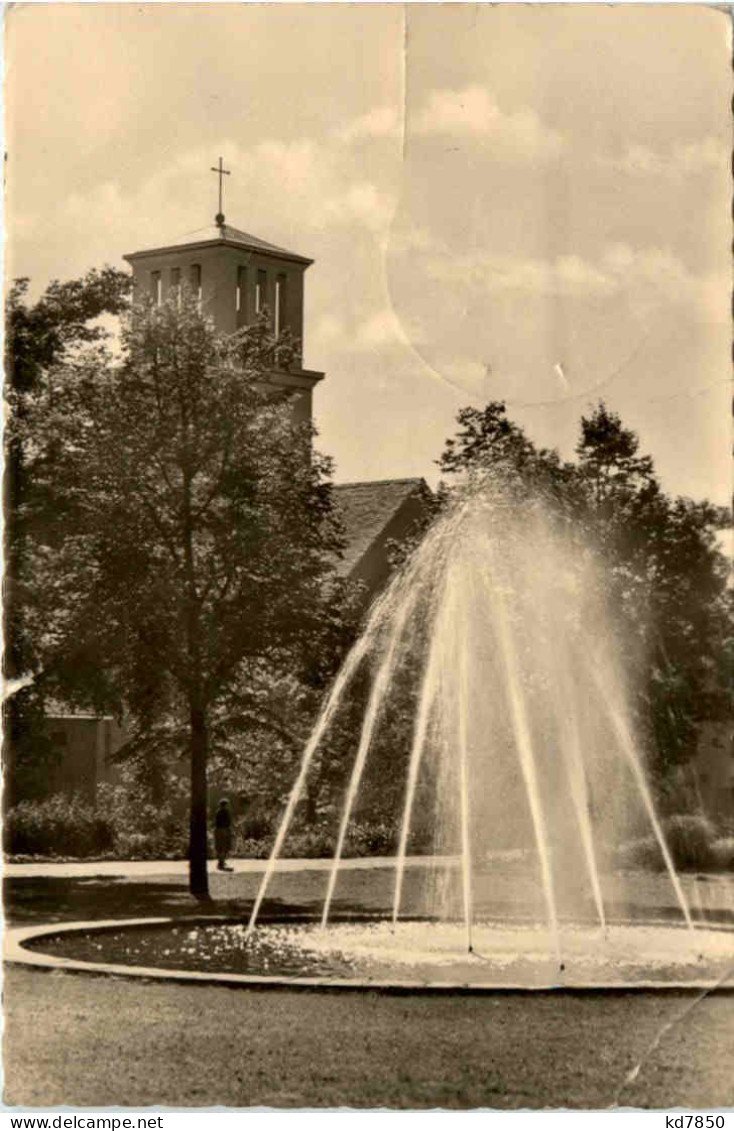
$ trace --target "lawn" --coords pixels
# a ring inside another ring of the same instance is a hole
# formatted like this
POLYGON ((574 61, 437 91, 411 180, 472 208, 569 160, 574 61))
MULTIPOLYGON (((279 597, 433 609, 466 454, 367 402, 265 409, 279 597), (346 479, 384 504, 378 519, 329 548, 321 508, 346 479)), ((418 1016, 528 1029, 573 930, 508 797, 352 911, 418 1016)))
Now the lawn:
MULTIPOLYGON (((64 1103, 73 1106, 206 1105, 308 1107, 472 1108, 570 1107, 584 1109, 614 1106, 716 1108, 734 1105, 734 997, 683 993, 535 994, 501 993, 482 997, 309 992, 240 990, 146 982, 10 968, 5 979, 5 1101, 10 1104, 46 1107, 64 1103)), ((203 908, 187 895, 183 876, 16 878, 6 880, 6 913, 16 922, 247 911, 257 883, 257 875, 212 876, 213 907, 203 908)), ((266 909, 317 909, 323 896, 324 872, 293 872, 276 877, 266 909)), ((340 880, 338 908, 384 908, 391 889, 390 872, 356 871, 340 880)))
MULTIPOLYGON (((165 862, 154 869, 120 863, 120 875, 109 875, 109 865, 96 874, 91 863, 82 875, 17 875, 3 880, 4 914, 11 923, 25 923, 169 915, 176 916, 213 912, 230 915, 248 914, 260 881, 260 872, 210 873, 211 905, 194 900, 187 892, 186 876, 181 870, 166 872, 165 862)), ((655 909, 656 916, 681 917, 667 875, 648 871, 604 876, 605 904, 624 916, 655 909)), ((542 922, 545 917, 544 894, 537 878, 530 882, 525 871, 520 878, 509 865, 488 868, 476 877, 474 907, 499 913, 519 908, 524 912, 532 910, 542 922)), ((333 906, 335 911, 385 912, 391 908, 394 883, 393 868, 372 866, 365 860, 339 874, 333 906)), ((329 875, 323 866, 316 870, 290 870, 274 874, 262 909, 265 914, 294 911, 320 914, 329 875)), ((734 917, 734 877, 730 874, 687 874, 680 877, 692 908, 700 915, 713 914, 717 919, 734 917)), ((402 907, 406 914, 425 910, 424 899, 432 878, 430 870, 420 866, 406 870, 402 907)), ((458 900, 461 893, 457 876, 452 885, 458 900)))
POLYGON ((568 1107, 587 1109, 614 1106, 720 1108, 734 1104, 734 1003, 731 997, 697 999, 683 994, 553 995, 500 994, 493 997, 344 995, 329 993, 258 992, 125 981, 14 969, 5 981, 5 1102, 44 1107, 63 1104, 74 1106, 214 1105, 292 1107, 513 1108, 568 1107), (632 1085, 624 1082, 640 1060, 643 1066, 632 1085))

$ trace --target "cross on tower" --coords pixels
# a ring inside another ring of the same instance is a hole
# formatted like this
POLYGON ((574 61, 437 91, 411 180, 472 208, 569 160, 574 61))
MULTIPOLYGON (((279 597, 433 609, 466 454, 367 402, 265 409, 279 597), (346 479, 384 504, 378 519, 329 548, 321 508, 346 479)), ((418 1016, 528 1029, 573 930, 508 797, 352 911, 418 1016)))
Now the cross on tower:
POLYGON ((219 177, 219 209, 215 219, 216 224, 220 227, 224 226, 225 217, 222 210, 223 202, 223 175, 230 175, 230 171, 223 169, 223 157, 219 156, 219 167, 211 167, 211 171, 217 173, 219 177))

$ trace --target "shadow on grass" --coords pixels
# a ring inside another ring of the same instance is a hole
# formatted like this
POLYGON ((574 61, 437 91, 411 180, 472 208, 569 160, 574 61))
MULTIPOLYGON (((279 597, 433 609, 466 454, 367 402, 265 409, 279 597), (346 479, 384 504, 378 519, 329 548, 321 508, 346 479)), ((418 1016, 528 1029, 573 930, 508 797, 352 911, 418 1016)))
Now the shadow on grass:
MULTIPOLYGON (((232 893, 213 882, 211 899, 194 898, 188 891, 184 880, 134 881, 121 876, 100 875, 87 877, 10 877, 3 881, 3 907, 6 923, 15 926, 47 923, 154 917, 183 917, 208 914, 244 918, 250 914, 256 890, 255 885, 246 885, 249 890, 232 893)), ((322 899, 309 891, 298 898, 267 897, 262 904, 262 915, 320 914, 322 899)), ((352 899, 339 902, 339 911, 362 913, 379 910, 370 903, 352 899)))
MULTIPOLYGON (((157 875, 144 878, 121 875, 55 876, 15 876, 6 878, 3 885, 5 918, 10 924, 24 925, 83 920, 220 915, 236 918, 249 916, 261 877, 257 873, 226 875, 211 872, 210 879, 211 900, 200 900, 189 894, 185 875, 157 875)), ((275 876, 262 907, 262 915, 321 914, 326 887, 324 873, 305 871, 275 876)), ((334 914, 371 914, 381 916, 391 911, 393 891, 392 878, 385 870, 359 870, 340 878, 334 903, 334 914)), ((488 891, 476 901, 477 917, 491 919, 532 918, 543 922, 543 909, 524 902, 521 891, 488 891)), ((680 909, 671 904, 667 893, 661 890, 654 902, 608 901, 607 910, 610 921, 644 919, 680 920, 680 909)), ((401 912, 406 917, 425 914, 428 906, 423 898, 419 874, 406 876, 401 912)), ((734 922, 734 911, 721 907, 696 908, 695 918, 734 922)), ((574 917, 596 921, 593 907, 576 910, 574 917)))
MULTIPOLYGON (((35 923, 153 917, 180 917, 201 914, 248 915, 252 899, 198 899, 189 894, 185 886, 171 882, 145 883, 120 881, 113 877, 105 876, 85 879, 37 877, 5 880, 3 887, 5 920, 11 925, 25 925, 35 923)), ((273 913, 303 910, 303 906, 290 907, 285 901, 272 900, 262 907, 264 912, 273 913)))

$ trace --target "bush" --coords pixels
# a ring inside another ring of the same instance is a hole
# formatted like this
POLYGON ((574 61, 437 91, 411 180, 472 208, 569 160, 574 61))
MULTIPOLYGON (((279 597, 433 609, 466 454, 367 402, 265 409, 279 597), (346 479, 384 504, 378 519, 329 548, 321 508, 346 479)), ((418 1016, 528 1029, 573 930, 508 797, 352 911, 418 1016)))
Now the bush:
MULTIPOLYGON (((6 853, 13 856, 94 857, 106 856, 121 860, 186 858, 189 832, 186 817, 177 816, 168 800, 156 805, 147 800, 143 790, 128 786, 103 783, 98 787, 95 805, 83 797, 60 794, 43 801, 24 801, 9 811, 4 822, 4 845, 6 853)), ((350 823, 342 853, 345 858, 395 854, 399 841, 399 827, 392 821, 364 820, 350 823)), ((338 834, 338 816, 332 813, 331 818, 307 827, 295 828, 287 838, 282 853, 285 858, 326 858, 334 856, 338 834)), ((234 825, 232 856, 263 860, 270 856, 276 833, 267 819, 247 817, 234 825)), ((410 837, 408 852, 431 851, 417 832, 410 837)))
MULTIPOLYGON (((350 824, 345 840, 343 854, 344 858, 364 857, 376 855, 394 855, 399 841, 399 831, 391 822, 363 821, 350 824)), ((336 850, 338 834, 338 823, 336 818, 331 821, 318 823, 306 828, 297 828, 289 833, 281 853, 284 858, 331 858, 336 850)), ((263 836, 251 835, 251 822, 245 821, 235 829, 233 855, 258 859, 269 857, 276 834, 271 832, 263 836)), ((411 850, 415 850, 411 840, 411 850)))
POLYGON ((272 825, 270 819, 261 815, 249 815, 249 814, 239 822, 235 829, 235 836, 239 836, 246 840, 264 840, 271 836, 272 830, 272 825))
POLYGON ((655 837, 651 835, 635 839, 617 847, 614 858, 617 865, 622 868, 641 868, 645 870, 659 870, 664 867, 664 861, 659 846, 655 837))
POLYGON ((270 855, 272 848, 273 839, 235 838, 233 847, 232 856, 241 858, 260 859, 267 859, 270 855))
MULTIPOLYGON (((181 859, 186 857, 188 850, 186 833, 172 835, 163 830, 155 832, 116 832, 113 854, 116 859, 125 860, 168 859, 181 859)), ((213 856, 211 850, 208 855, 213 856)))
POLYGON ((286 858, 327 858, 333 856, 336 848, 337 833, 330 826, 316 825, 309 828, 293 832, 286 839, 282 854, 286 858))
POLYGON ((114 855, 120 859, 142 859, 181 858, 187 856, 188 830, 186 820, 174 813, 168 798, 157 804, 151 802, 142 787, 131 785, 113 785, 101 782, 97 790, 97 811, 103 814, 114 830, 114 855))
MULTIPOLYGON (((726 858, 727 848, 717 848, 717 844, 728 844, 727 837, 717 842, 715 828, 708 819, 700 815, 686 814, 677 814, 665 818, 662 823, 665 840, 675 867, 680 870, 702 870, 722 866, 720 860, 726 858)), ((641 867, 656 870, 664 870, 665 862, 656 837, 651 834, 645 837, 634 840, 621 847, 618 853, 619 862, 624 866, 641 867)))
POLYGON ((394 826, 385 822, 365 822, 352 824, 349 829, 346 840, 344 855, 357 857, 375 855, 391 855, 396 851, 399 839, 399 835, 394 826))
POLYGON ((175 817, 166 806, 155 806, 146 802, 138 792, 104 783, 98 788, 96 803, 81 795, 58 794, 40 801, 23 801, 8 811, 4 821, 3 839, 5 852, 10 855, 84 858, 105 856, 119 859, 178 858, 186 855, 188 836, 184 821, 175 817))
POLYGON ((80 795, 70 797, 64 794, 57 794, 42 801, 22 801, 6 814, 3 833, 5 851, 12 855, 60 855, 80 857, 107 854, 113 849, 115 837, 114 829, 106 816, 100 814, 80 795))
POLYGON ((734 835, 717 839, 712 846, 714 867, 718 870, 727 871, 734 871, 734 835))
POLYGON ((664 822, 664 835, 676 868, 684 868, 697 869, 710 867, 713 862, 713 846, 716 836, 716 832, 711 822, 701 815, 678 814, 668 817, 664 822))

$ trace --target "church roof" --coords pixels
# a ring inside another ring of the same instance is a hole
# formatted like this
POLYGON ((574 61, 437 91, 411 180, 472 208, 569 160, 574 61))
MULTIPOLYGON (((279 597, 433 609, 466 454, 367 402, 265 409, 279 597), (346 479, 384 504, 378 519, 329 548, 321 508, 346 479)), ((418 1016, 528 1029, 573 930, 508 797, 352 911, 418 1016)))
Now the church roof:
POLYGON ((163 245, 130 253, 123 257, 127 260, 132 260, 142 256, 156 254, 188 248, 195 248, 217 244, 235 247, 309 265, 314 261, 273 244, 225 223, 220 226, 215 224, 189 232, 177 239, 170 241, 163 245))
POLYGON ((339 570, 345 575, 349 575, 384 531, 408 499, 428 491, 427 483, 421 478, 398 479, 335 484, 333 489, 336 510, 344 525, 346 546, 339 570))

